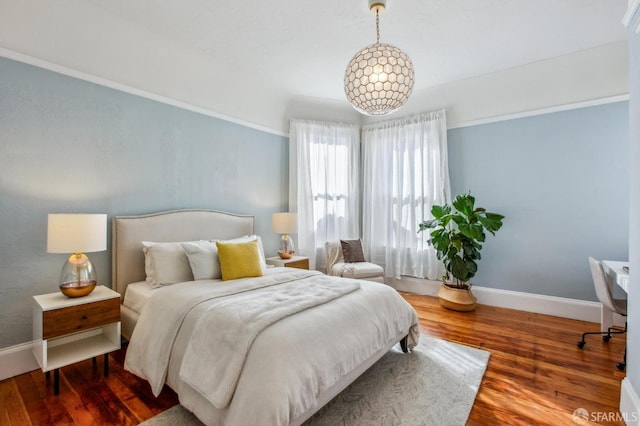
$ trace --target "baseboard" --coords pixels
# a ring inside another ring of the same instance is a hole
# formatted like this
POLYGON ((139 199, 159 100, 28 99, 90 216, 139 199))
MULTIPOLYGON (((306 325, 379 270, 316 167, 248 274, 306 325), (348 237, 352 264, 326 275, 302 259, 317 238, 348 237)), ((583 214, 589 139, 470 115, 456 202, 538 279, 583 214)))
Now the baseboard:
POLYGON ((622 381, 620 403, 620 412, 627 426, 640 426, 640 397, 632 385, 629 379, 625 377, 622 381))
POLYGON ((0 349, 0 380, 4 380, 24 373, 38 369, 39 367, 32 351, 34 342, 30 342, 6 348, 0 349))
MULTIPOLYGON (((601 319, 601 304, 596 302, 513 291, 476 286, 473 286, 473 292, 480 304, 506 308, 591 322, 600 323, 601 319)), ((425 295, 436 296, 440 285, 440 281, 434 281, 408 277, 404 277, 400 279, 385 277, 385 282, 398 290, 425 295)), ((624 318, 618 315, 614 315, 614 325, 624 326, 624 318)))

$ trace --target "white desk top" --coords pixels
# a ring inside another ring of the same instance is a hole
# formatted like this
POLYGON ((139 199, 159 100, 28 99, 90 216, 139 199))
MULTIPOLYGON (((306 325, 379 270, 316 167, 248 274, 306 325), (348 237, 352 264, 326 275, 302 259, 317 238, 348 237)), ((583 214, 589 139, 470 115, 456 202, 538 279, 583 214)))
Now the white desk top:
POLYGON ((628 262, 614 261, 603 260, 602 263, 606 272, 614 276, 616 284, 620 286, 624 291, 628 293, 629 283, 629 274, 628 270, 629 264, 628 262), (627 272, 622 268, 627 267, 627 272))

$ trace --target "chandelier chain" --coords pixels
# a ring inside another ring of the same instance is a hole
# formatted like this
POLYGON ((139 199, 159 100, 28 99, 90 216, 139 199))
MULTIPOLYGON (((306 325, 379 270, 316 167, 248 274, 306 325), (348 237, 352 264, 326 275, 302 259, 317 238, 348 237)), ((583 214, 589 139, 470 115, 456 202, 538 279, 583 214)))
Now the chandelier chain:
POLYGON ((379 23, 379 11, 380 10, 376 9, 376 31, 377 43, 381 42, 380 41, 379 23))

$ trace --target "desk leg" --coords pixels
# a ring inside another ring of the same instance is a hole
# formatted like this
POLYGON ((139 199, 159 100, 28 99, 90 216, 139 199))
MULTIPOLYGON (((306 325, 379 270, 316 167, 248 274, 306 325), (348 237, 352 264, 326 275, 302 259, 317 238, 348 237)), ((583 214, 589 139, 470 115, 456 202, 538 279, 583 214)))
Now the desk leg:
POLYGON ((104 375, 106 378, 109 374, 109 362, 108 353, 106 354, 104 354, 104 375))
POLYGON ((613 311, 610 310, 603 305, 601 309, 601 331, 606 332, 607 332, 609 328, 613 326, 613 311))

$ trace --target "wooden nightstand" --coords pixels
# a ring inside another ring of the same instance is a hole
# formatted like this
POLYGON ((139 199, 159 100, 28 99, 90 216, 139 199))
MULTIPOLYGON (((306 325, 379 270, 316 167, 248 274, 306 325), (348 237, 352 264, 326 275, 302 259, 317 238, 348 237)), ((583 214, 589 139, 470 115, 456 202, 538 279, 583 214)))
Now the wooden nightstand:
POLYGON ((34 355, 43 372, 48 376, 50 371, 54 369, 54 393, 59 395, 59 368, 86 359, 104 355, 104 375, 108 376, 108 353, 120 349, 121 345, 120 335, 121 331, 120 314, 120 294, 104 286, 97 286, 91 294, 83 297, 69 298, 59 292, 34 296, 33 323, 33 338, 36 343, 33 349, 34 355))
POLYGON ((309 270, 309 258, 304 256, 294 256, 289 259, 282 259, 278 256, 266 258, 266 263, 270 265, 281 267, 289 267, 309 270))

